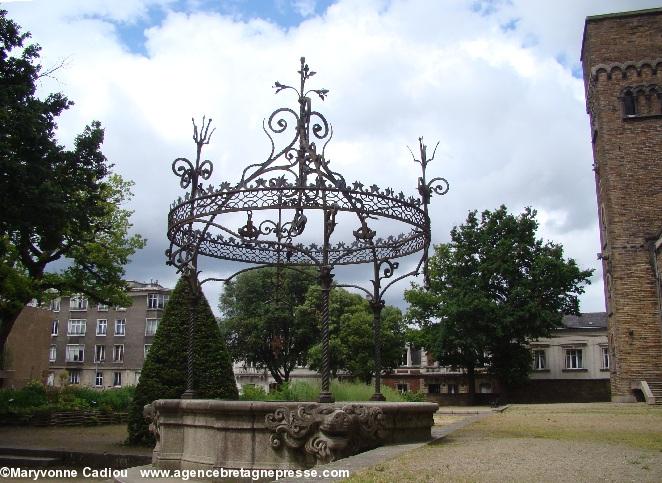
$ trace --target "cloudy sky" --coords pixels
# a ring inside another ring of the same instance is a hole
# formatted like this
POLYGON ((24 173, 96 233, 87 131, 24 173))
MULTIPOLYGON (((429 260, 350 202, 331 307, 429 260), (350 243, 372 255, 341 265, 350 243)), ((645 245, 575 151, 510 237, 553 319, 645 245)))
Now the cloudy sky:
MULTIPOLYGON (((216 166, 210 182, 238 181, 242 166, 264 160, 271 150, 261 122, 278 106, 296 107, 296 99, 272 90, 273 81, 296 84, 299 59, 303 55, 317 73, 314 86, 330 89, 328 100, 314 104, 334 126, 334 137, 326 151, 332 167, 347 177, 414 195, 418 173, 408 151, 422 135, 428 144, 441 143, 428 173, 449 179, 451 189, 446 196, 432 200, 433 242, 448 241, 450 228, 463 222, 469 210, 493 209, 504 203, 515 213, 530 205, 538 210, 542 238, 564 244, 566 256, 576 259, 581 267, 597 269, 582 301, 581 311, 604 311, 601 268, 596 260, 599 241, 589 128, 579 58, 585 16, 659 6, 659 1, 635 0, 480 1, 404 0, 45 0, 0 1, 0 5, 42 46, 42 66, 64 65, 52 79, 43 79, 41 94, 60 90, 76 103, 60 120, 58 138, 66 146, 93 120, 100 120, 107 131, 104 152, 121 175, 134 181, 133 228, 149 240, 127 268, 127 278, 173 286, 178 275, 165 263, 167 212, 172 201, 183 193, 169 166, 177 156, 193 158, 196 150, 191 140, 191 118, 212 117, 217 130, 205 154, 216 166)), ((388 302, 403 306, 402 290, 408 284, 399 284, 389 293, 388 302)), ((226 274, 229 267, 216 263, 205 267, 207 274, 226 274)), ((205 289, 215 306, 220 286, 205 289)))

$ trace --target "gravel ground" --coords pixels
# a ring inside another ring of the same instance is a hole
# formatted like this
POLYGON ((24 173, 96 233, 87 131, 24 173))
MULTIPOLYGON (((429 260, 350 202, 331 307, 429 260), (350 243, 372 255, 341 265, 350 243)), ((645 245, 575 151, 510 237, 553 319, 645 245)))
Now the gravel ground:
POLYGON ((0 447, 33 448, 76 451, 85 452, 123 454, 151 455, 151 448, 136 446, 130 446, 123 444, 127 437, 127 427, 125 423, 118 425, 82 426, 58 427, 0 426, 0 447))
MULTIPOLYGON (((601 404, 514 405, 502 413, 495 413, 451 434, 438 442, 382 462, 375 461, 374 467, 356 473, 347 481, 351 483, 382 482, 559 482, 571 481, 662 482, 662 408, 636 404, 621 405, 605 403, 601 404)), ((0 446, 31 447, 114 453, 151 454, 151 449, 122 445, 126 435, 126 425, 50 428, 0 427, 0 446)), ((471 414, 442 414, 443 410, 434 416, 438 426, 446 426, 472 416, 471 414)))
POLYGON ((353 483, 361 482, 491 482, 514 481, 518 482, 613 481, 662 482, 662 408, 642 405, 591 404, 547 405, 515 406, 500 414, 495 414, 453 433, 439 442, 376 465, 370 469, 357 473, 347 481, 353 483))
MULTIPOLYGON (((117 425, 52 427, 0 426, 0 447, 64 450, 79 452, 151 455, 151 448, 124 445, 124 441, 127 437, 127 428, 125 424, 117 425)), ((107 478, 81 477, 68 479, 38 478, 39 483, 88 483, 106 481, 107 478)), ((25 478, 15 478, 3 480, 19 483, 26 483, 34 480, 25 478)), ((56 466, 47 469, 76 469, 81 476, 83 468, 76 468, 56 466)))

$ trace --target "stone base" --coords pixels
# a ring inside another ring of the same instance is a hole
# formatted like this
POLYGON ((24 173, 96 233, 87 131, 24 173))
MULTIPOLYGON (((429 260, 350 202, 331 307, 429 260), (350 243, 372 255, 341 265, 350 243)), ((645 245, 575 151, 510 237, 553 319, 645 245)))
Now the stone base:
POLYGON ((176 400, 158 400, 145 407, 145 414, 152 422, 151 427, 158 441, 153 453, 153 466, 160 468, 183 469, 206 469, 221 468, 304 469, 329 462, 383 445, 426 441, 430 439, 434 413, 439 408, 436 403, 348 402, 327 404, 271 401, 176 400))

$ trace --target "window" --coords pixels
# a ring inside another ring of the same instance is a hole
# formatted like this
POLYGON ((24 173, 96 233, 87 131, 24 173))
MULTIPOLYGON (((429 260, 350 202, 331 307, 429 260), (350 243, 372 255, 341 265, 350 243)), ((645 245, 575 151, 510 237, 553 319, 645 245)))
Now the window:
POLYGON ((80 384, 80 370, 70 370, 69 373, 69 384, 80 384))
POLYGON ((151 293, 147 295, 148 309, 163 309, 169 298, 169 295, 161 294, 151 293))
POLYGON ((95 381, 95 385, 96 387, 100 387, 103 386, 103 373, 99 371, 96 372, 95 381))
POLYGON ((97 307, 97 311, 102 312, 106 312, 109 310, 109 306, 106 304, 98 303, 97 307))
POLYGON ((635 96, 633 92, 629 91, 630 92, 626 92, 623 98, 624 106, 624 111, 626 116, 635 116, 637 113, 636 104, 636 100, 635 96))
POLYGON ((457 394, 458 392, 458 385, 456 384, 448 384, 448 394, 457 394))
POLYGON ((148 354, 151 347, 151 344, 145 344, 144 347, 144 358, 146 359, 148 354))
POLYGON ((428 387, 428 393, 431 394, 440 394, 441 391, 440 384, 429 384, 428 387))
POLYGON ((54 312, 59 312, 60 310, 60 304, 61 300, 58 296, 58 298, 51 300, 49 305, 49 309, 54 312))
POLYGON ((582 349, 565 349, 565 369, 583 369, 582 356, 582 349))
POLYGON ((604 369, 609 369, 610 365, 609 350, 607 346, 602 346, 601 349, 601 360, 602 364, 601 368, 604 369))
POLYGON ((66 362, 84 362, 84 345, 80 344, 71 344, 66 346, 66 362))
POLYGON ((123 312, 127 310, 126 307, 116 306, 115 305, 115 310, 118 311, 123 312))
POLYGON ((120 372, 114 372, 113 375, 113 386, 117 387, 122 386, 122 373, 120 372))
POLYGON ((146 319, 146 323, 145 334, 147 336, 151 336, 155 335, 156 331, 157 331, 160 320, 158 319, 146 319))
POLYGON ((55 382, 55 375, 53 372, 49 372, 47 377, 47 381, 46 382, 47 386, 54 386, 55 382))
POLYGON ((81 295, 74 295, 70 297, 70 311, 83 311, 87 310, 88 302, 87 298, 81 295))
POLYGON ((399 392, 404 393, 408 392, 408 385, 405 383, 398 383, 396 386, 396 388, 399 392))
POLYGON ((68 322, 68 335, 85 335, 86 331, 86 319, 70 319, 68 322))
POLYGON ((545 350, 541 349, 533 350, 533 370, 546 370, 546 355, 545 350))
POLYGON ((59 320, 54 320, 52 321, 51 334, 52 336, 56 336, 58 335, 59 327, 59 320))
POLYGON ((126 320, 124 319, 117 319, 115 322, 115 335, 118 336, 124 336, 125 334, 126 324, 126 320))
POLYGON ((492 387, 490 383, 480 383, 479 386, 479 393, 483 394, 487 394, 492 392, 492 387))
POLYGON ((124 349, 124 345, 122 344, 120 345, 114 345, 113 350, 113 362, 123 362, 124 349))
POLYGON ((56 360, 56 347, 55 345, 51 345, 49 349, 49 361, 51 362, 55 362, 56 360))
POLYGON ((95 345, 95 357, 94 361, 97 362, 101 362, 105 361, 105 346, 103 345, 95 345))
POLYGON ((97 319, 96 331, 96 335, 99 336, 105 336, 107 333, 107 320, 105 319, 97 319))
POLYGON ((411 365, 414 366, 420 366, 421 364, 421 350, 416 348, 412 347, 410 351, 411 355, 411 365))

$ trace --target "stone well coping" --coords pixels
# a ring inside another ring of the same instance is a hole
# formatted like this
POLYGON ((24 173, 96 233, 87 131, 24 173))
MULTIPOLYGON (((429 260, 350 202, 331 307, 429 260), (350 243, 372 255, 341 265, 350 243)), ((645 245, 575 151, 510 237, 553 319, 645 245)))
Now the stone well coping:
POLYGON ((221 412, 246 414, 246 412, 261 413, 268 413, 279 407, 296 408, 303 405, 314 405, 327 404, 333 407, 357 406, 376 407, 380 408, 385 415, 403 412, 410 414, 425 413, 431 413, 437 411, 439 407, 437 403, 423 402, 393 402, 371 401, 344 401, 332 403, 320 403, 312 401, 234 401, 202 399, 198 400, 170 399, 161 399, 153 402, 154 408, 162 414, 183 412, 192 413, 216 413, 221 412))

